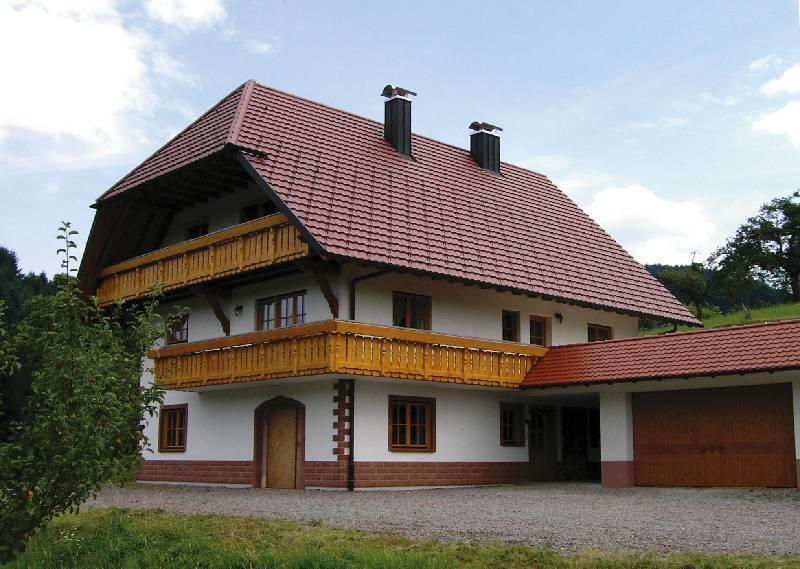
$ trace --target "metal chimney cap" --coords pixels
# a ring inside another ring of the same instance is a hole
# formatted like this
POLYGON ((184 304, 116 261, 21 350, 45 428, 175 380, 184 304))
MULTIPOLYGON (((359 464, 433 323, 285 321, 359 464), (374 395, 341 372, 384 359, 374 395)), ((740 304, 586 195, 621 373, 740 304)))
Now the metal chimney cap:
POLYGON ((500 131, 504 130, 502 128, 491 124, 486 122, 482 122, 474 121, 469 126, 469 128, 475 131, 485 131, 487 132, 500 131))
POLYGON ((403 97, 412 96, 416 96, 417 93, 401 87, 395 87, 390 84, 387 84, 382 91, 381 96, 389 98, 399 96, 403 97))

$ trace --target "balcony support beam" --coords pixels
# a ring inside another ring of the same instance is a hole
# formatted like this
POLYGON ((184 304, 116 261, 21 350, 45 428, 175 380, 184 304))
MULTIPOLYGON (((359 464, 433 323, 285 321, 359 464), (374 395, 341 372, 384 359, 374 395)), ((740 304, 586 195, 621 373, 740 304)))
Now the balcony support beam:
POLYGON ((230 292, 218 288, 200 285, 191 287, 190 291, 197 296, 205 299, 211 308, 214 314, 221 326, 225 336, 230 336, 230 321, 228 317, 225 313, 220 301, 221 298, 230 298, 230 292))
POLYGON ((339 318, 339 301, 329 280, 326 268, 326 263, 320 259, 316 258, 304 258, 297 261, 302 270, 314 278, 320 288, 322 293, 328 304, 332 315, 334 319, 339 318))

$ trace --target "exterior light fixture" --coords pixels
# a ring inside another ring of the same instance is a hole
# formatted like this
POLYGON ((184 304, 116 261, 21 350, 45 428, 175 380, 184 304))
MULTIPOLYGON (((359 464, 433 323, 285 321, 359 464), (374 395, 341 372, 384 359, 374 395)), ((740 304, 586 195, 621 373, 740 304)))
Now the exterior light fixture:
POLYGON ((241 316, 243 310, 243 306, 240 304, 239 304, 234 307, 234 314, 237 319, 240 315, 241 316))
POLYGON ((562 313, 560 312, 558 312, 554 314, 554 316, 559 323, 562 323, 564 318, 562 313))

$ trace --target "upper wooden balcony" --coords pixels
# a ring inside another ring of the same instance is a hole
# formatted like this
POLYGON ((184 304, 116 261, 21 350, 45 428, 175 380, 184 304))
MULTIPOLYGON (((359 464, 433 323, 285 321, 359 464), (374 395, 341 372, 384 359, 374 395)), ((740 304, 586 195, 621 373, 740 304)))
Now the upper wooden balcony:
POLYGON ((330 320, 316 323, 168 346, 150 352, 155 364, 155 378, 165 389, 180 389, 326 374, 341 374, 412 379, 461 384, 517 388, 535 360, 547 352, 546 348, 508 342, 477 339, 402 328, 379 326, 348 321, 330 320))
POLYGON ((96 294, 99 305, 146 297, 156 290, 166 292, 293 260, 310 254, 308 245, 302 241, 296 228, 281 214, 275 214, 171 246, 104 268, 100 273, 100 281, 96 294))

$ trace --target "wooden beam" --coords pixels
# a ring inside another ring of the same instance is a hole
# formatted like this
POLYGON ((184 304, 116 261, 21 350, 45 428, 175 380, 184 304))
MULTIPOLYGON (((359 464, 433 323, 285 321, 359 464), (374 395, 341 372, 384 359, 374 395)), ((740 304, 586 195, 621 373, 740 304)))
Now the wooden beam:
POLYGON ((302 270, 313 277, 316 281, 322 292, 329 306, 333 318, 339 318, 339 302, 327 276, 326 267, 326 263, 318 259, 312 258, 303 258, 296 261, 302 270))
POLYGON ((220 298, 225 297, 230 297, 230 292, 223 291, 217 288, 205 286, 195 286, 190 289, 192 293, 205 299, 211 308, 214 314, 221 326, 225 336, 230 336, 230 321, 223 309, 220 302, 220 298))

